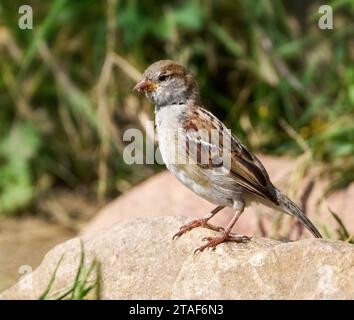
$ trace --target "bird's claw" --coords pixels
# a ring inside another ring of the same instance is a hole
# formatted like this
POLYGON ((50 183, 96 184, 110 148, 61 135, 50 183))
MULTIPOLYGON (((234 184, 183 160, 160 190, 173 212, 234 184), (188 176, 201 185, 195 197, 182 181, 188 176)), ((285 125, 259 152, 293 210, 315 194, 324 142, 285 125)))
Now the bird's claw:
POLYGON ((194 254, 204 251, 205 249, 209 249, 209 248, 213 250, 217 247, 216 246, 224 242, 234 241, 235 242, 240 243, 244 243, 249 241, 254 237, 252 236, 239 235, 229 234, 224 232, 224 233, 218 236, 214 237, 205 237, 201 240, 203 241, 207 241, 207 243, 206 243, 195 250, 194 249, 194 254))
POLYGON ((183 235, 185 233, 197 227, 202 227, 216 231, 223 232, 224 232, 224 228, 215 226, 208 223, 206 219, 198 219, 193 221, 188 224, 182 226, 179 231, 175 234, 174 235, 172 239, 176 239, 183 235))
POLYGON ((183 235, 185 233, 201 225, 203 223, 197 223, 198 220, 194 220, 196 221, 192 221, 192 222, 181 227, 180 226, 180 230, 175 234, 174 235, 172 239, 176 239, 183 235))

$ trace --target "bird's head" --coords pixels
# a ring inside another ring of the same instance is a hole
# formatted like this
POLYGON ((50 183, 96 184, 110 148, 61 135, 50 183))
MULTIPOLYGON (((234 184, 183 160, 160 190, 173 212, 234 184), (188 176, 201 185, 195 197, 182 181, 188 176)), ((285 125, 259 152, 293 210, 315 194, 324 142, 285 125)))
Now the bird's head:
POLYGON ((147 68, 143 74, 142 80, 138 83, 136 85, 134 89, 140 92, 144 92, 146 95, 158 108, 170 105, 180 104, 184 104, 190 101, 195 101, 199 100, 199 92, 197 84, 191 73, 186 70, 183 66, 171 60, 161 60, 154 63, 147 68))

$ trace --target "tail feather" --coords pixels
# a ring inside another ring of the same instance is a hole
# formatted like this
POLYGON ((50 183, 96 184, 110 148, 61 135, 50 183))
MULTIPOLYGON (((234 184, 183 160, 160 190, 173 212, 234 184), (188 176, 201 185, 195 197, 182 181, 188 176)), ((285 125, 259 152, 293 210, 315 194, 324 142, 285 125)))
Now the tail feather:
POLYGON ((315 226, 313 224, 305 215, 301 209, 292 201, 279 190, 277 188, 276 191, 277 197, 281 210, 288 214, 292 216, 295 216, 316 238, 322 238, 322 236, 315 226))

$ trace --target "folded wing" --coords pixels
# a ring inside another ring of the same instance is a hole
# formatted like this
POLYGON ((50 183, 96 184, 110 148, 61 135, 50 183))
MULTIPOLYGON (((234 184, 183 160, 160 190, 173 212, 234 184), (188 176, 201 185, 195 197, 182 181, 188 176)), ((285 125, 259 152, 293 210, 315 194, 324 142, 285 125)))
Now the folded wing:
POLYGON ((237 183, 253 194, 261 198, 268 200, 277 205, 279 204, 277 198, 275 188, 271 182, 265 169, 259 160, 235 137, 231 133, 216 117, 206 110, 200 107, 195 108, 191 108, 183 123, 183 129, 186 133, 186 151, 190 161, 202 168, 206 170, 210 169, 221 168, 225 169, 225 173, 232 177, 237 183))

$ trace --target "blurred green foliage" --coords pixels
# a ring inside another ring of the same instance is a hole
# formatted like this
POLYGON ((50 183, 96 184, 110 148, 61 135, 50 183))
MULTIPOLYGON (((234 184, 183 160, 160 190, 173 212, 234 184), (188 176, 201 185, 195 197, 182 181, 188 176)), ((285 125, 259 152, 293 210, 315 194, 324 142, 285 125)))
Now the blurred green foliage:
POLYGON ((127 166, 122 159, 122 132, 129 127, 142 127, 140 114, 152 115, 152 107, 131 93, 137 75, 133 66, 141 70, 154 61, 164 58, 172 58, 184 63, 196 74, 206 106, 218 116, 255 151, 276 154, 308 155, 309 165, 324 165, 323 174, 332 174, 334 187, 342 187, 354 179, 354 2, 350 0, 337 0, 327 1, 334 13, 334 30, 321 30, 318 26, 320 1, 261 1, 257 0, 215 1, 110 0, 104 1, 34 0, 26 2, 33 7, 34 30, 21 30, 18 26, 18 9, 22 1, 1 0, 0 8, 0 213, 18 211, 33 205, 58 186, 98 196, 101 201, 120 192, 151 174, 157 168, 127 166))

